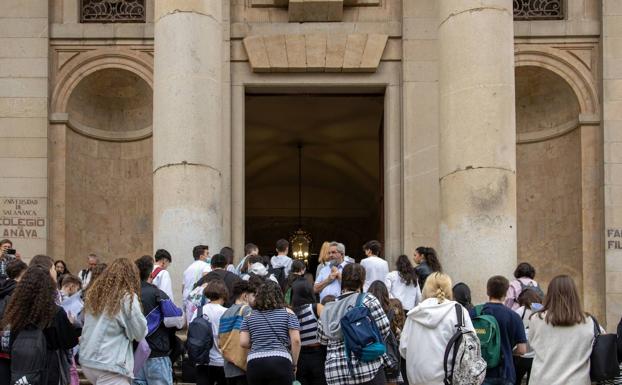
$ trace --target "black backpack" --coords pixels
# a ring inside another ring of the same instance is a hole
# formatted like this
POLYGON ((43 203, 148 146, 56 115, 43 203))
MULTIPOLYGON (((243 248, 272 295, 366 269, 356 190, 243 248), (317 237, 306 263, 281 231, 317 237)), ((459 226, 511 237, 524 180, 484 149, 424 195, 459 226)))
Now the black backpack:
POLYGON ((211 322, 203 317, 203 304, 197 310, 197 317, 189 324, 186 345, 186 349, 189 359, 196 364, 203 365, 208 365, 210 360, 209 353, 213 345, 213 334, 211 322))
POLYGON ((282 290, 286 290, 285 289, 287 285, 287 281, 285 273, 285 267, 282 267, 274 268, 271 264, 269 270, 268 268, 269 274, 273 275, 278 282, 282 290))
POLYGON ((48 365, 48 355, 46 338, 42 330, 33 326, 19 332, 12 343, 11 350, 11 385, 43 385, 47 384, 48 365))

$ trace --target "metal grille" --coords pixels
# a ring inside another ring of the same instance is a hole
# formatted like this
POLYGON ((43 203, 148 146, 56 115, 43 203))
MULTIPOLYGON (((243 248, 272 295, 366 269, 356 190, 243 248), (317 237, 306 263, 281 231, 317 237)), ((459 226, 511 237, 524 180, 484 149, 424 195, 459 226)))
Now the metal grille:
POLYGON ((94 22, 95 23, 109 23, 126 22, 145 23, 145 0, 81 0, 81 22, 86 23, 94 22))
POLYGON ((514 20, 559 20, 564 19, 564 8, 563 4, 564 0, 513 0, 513 4, 514 20))

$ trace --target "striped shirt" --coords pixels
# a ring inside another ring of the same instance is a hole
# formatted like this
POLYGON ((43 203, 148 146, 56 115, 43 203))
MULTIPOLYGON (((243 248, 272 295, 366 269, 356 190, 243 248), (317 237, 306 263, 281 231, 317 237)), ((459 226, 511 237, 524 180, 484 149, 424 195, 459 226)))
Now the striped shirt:
POLYGON ((308 304, 297 307, 299 308, 294 309, 300 325, 301 347, 317 344, 319 343, 317 332, 318 320, 313 308, 314 308, 314 304, 308 304))
POLYGON ((291 360, 289 330, 300 330, 298 319, 295 314, 291 314, 284 308, 265 311, 253 310, 251 314, 243 320, 240 330, 248 332, 250 336, 251 347, 247 358, 247 362, 257 358, 276 357, 282 357, 291 360))

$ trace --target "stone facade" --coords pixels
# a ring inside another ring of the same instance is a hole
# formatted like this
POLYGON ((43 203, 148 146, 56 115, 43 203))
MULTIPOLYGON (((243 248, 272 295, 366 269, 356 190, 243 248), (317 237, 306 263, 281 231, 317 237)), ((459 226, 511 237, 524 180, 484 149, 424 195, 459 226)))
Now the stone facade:
MULTIPOLYGON (((383 100, 379 139, 381 144, 378 186, 379 227, 389 260, 420 245, 436 246, 455 281, 467 281, 478 294, 490 273, 510 275, 517 261, 530 261, 538 268, 538 280, 546 285, 555 274, 568 273, 576 279, 586 308, 614 327, 622 312, 622 145, 622 6, 618 0, 564 0, 563 17, 512 21, 511 0, 143 0, 144 22, 81 22, 80 0, 5 0, 0 6, 0 188, 3 219, 0 236, 11 238, 25 257, 44 252, 68 261, 72 270, 78 270, 86 253, 96 252, 108 259, 118 256, 136 257, 163 246, 174 253, 172 273, 178 283, 195 243, 208 243, 214 251, 227 244, 240 251, 247 239, 247 207, 260 192, 248 190, 245 158, 247 94, 306 95, 375 95, 383 100)), ((250 210, 258 218, 252 234, 262 234, 284 218, 250 210)), ((332 233, 340 220, 332 218, 318 236, 332 233)), ((354 228, 363 217, 352 214, 345 223, 354 228)), ((336 117, 345 133, 351 118, 336 117)), ((334 167, 339 159, 319 159, 334 167)), ((292 218, 296 215, 289 206, 282 209, 292 218)), ((342 175, 357 176, 352 167, 342 175)))

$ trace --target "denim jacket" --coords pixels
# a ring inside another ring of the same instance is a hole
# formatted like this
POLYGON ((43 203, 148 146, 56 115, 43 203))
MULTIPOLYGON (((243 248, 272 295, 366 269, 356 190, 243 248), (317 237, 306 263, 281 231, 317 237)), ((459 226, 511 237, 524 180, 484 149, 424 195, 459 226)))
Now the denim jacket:
POLYGON ((141 304, 137 295, 132 297, 125 295, 120 311, 113 318, 104 313, 96 316, 86 311, 84 324, 80 341, 80 364, 85 367, 120 374, 127 377, 133 377, 134 362, 132 341, 141 341, 147 334, 147 322, 142 312, 141 304))

